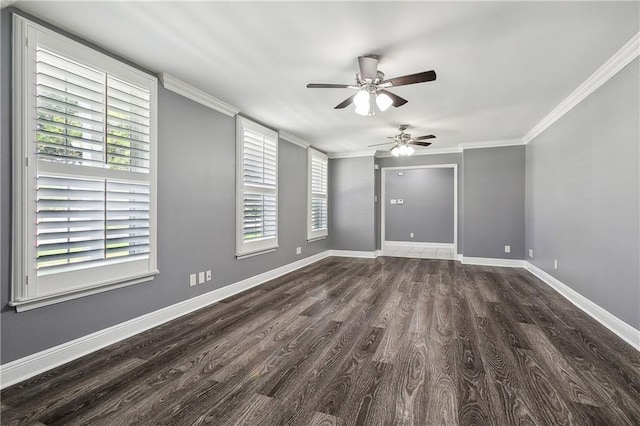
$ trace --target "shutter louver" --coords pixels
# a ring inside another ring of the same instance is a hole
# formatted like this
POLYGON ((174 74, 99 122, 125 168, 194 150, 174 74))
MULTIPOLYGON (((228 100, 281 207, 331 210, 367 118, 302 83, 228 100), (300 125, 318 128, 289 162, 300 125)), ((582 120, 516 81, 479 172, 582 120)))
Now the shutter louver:
POLYGON ((243 237, 245 241, 262 238, 276 237, 276 196, 263 194, 245 193, 244 199, 243 220, 243 237))
POLYGON ((245 129, 244 137, 243 160, 243 168, 244 172, 243 179, 245 185, 254 185, 272 188, 276 188, 276 141, 254 132, 245 129))
POLYGON ((46 176, 39 176, 37 180, 37 267, 39 275, 44 270, 52 271, 57 267, 84 263, 104 259, 105 205, 105 194, 104 181, 46 176))
POLYGON ((134 172, 148 175, 150 166, 151 92, 38 47, 36 53, 37 116, 36 149, 38 161, 62 163, 71 168, 61 176, 38 172, 36 190, 37 227, 36 250, 38 276, 90 267, 98 261, 147 259, 150 252, 150 191, 146 176, 142 181, 129 182, 118 179, 84 177, 83 167, 99 167, 112 173, 134 172))
POLYGON ((149 184, 133 184, 107 181, 107 203, 106 219, 107 223, 106 240, 106 258, 123 257, 133 258, 149 253, 149 213, 149 184))
POLYGON ((311 231, 318 231, 327 229, 328 223, 327 200, 327 168, 328 166, 326 158, 316 156, 312 154, 311 159, 311 219, 311 231))
POLYGON ((238 136, 237 205, 237 227, 236 254, 240 256, 257 253, 277 248, 278 232, 278 172, 277 168, 278 150, 278 133, 238 116, 238 136))
POLYGON ((245 129, 243 145, 243 183, 246 188, 243 203, 243 237, 244 241, 276 237, 277 218, 276 199, 275 195, 256 192, 249 192, 251 188, 275 189, 277 184, 277 141, 259 133, 245 129))
POLYGON ((38 48, 36 54, 37 131, 36 140, 38 159, 80 165, 102 166, 104 162, 104 74, 42 49, 38 48))
POLYGON ((149 167, 150 119, 150 93, 134 86, 109 76, 107 80, 107 162, 111 169, 148 173, 149 167))

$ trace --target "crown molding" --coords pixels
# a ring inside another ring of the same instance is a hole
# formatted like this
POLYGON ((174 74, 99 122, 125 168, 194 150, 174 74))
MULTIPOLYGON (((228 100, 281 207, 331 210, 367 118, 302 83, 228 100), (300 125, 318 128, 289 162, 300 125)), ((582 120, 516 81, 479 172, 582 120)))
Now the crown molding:
POLYGON ((0 10, 5 8, 13 6, 17 1, 18 0, 0 0, 0 10))
POLYGON ((529 142, 539 135, 579 103, 601 86, 633 60, 640 55, 640 33, 637 33, 619 50, 575 90, 537 124, 522 138, 525 144, 529 142))
MULTIPOLYGON (((426 151, 417 151, 411 156, 437 155, 462 153, 464 150, 503 147, 524 145, 523 139, 507 139, 505 140, 485 141, 461 143, 449 148, 431 148, 426 151)), ((388 151, 379 151, 375 154, 377 158, 390 158, 395 157, 388 151)))
POLYGON ((524 145, 524 141, 519 138, 517 139, 511 139, 490 141, 486 141, 467 143, 462 143, 459 145, 462 150, 474 149, 491 148, 500 147, 513 146, 524 145))
POLYGON ((303 139, 296 136, 288 132, 280 130, 279 133, 280 138, 299 146, 305 149, 309 147, 311 144, 303 139))
POLYGON ((372 157, 376 154, 376 150, 365 150, 363 151, 344 152, 332 153, 327 153, 328 158, 331 159, 354 158, 357 157, 367 157, 371 156, 372 157))
POLYGON ((160 79, 164 88, 194 101, 224 114, 233 117, 241 111, 239 109, 216 98, 201 90, 187 84, 180 80, 165 73, 160 73, 160 79))

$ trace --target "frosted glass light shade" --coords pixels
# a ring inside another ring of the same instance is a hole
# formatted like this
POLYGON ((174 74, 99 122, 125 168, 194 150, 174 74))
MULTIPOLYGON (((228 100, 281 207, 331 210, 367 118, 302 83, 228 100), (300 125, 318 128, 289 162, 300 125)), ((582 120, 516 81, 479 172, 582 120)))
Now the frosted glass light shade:
POLYGON ((365 106, 368 110, 369 102, 369 95, 366 90, 361 90, 355 96, 353 101, 356 106, 356 107, 360 107, 364 108, 365 106))
POLYGON ((365 105, 361 106, 356 105, 355 112, 360 115, 365 116, 369 115, 369 105, 367 102, 365 105))
POLYGON ((400 155, 400 151, 398 147, 397 146, 391 149, 391 154, 396 157, 400 155))
POLYGON ((381 111, 385 111, 387 109, 392 105, 392 101, 390 97, 384 93, 379 93, 376 98, 376 102, 378 107, 381 111))

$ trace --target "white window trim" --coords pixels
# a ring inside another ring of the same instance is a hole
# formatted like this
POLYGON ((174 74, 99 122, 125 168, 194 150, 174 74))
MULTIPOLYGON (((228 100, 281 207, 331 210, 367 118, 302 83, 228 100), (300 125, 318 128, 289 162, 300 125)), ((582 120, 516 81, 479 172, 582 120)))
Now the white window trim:
POLYGON ((116 288, 152 280, 157 272, 157 154, 157 78, 152 76, 24 18, 13 14, 13 85, 12 89, 13 99, 13 195, 12 206, 13 210, 12 269, 12 291, 9 305, 15 307, 18 312, 89 295, 116 288), (30 76, 34 75, 35 49, 30 48, 29 43, 35 43, 38 34, 47 38, 52 45, 74 45, 74 59, 81 59, 95 67, 108 70, 109 74, 134 82, 144 82, 150 89, 152 109, 150 119, 150 168, 148 182, 150 186, 149 208, 150 250, 147 271, 127 274, 117 279, 95 281, 95 270, 91 276, 92 267, 82 271, 92 280, 85 286, 49 294, 37 294, 37 274, 35 270, 35 246, 33 239, 36 224, 29 212, 35 212, 35 178, 38 170, 35 150, 29 149, 33 142, 33 131, 30 127, 35 109, 35 85, 30 85, 30 76))
POLYGON ((328 155, 309 147, 308 150, 307 175, 307 240, 309 242, 322 239, 327 238, 328 232, 329 221, 327 217, 327 229, 312 231, 312 198, 320 196, 326 198, 327 202, 327 215, 329 210, 328 195, 329 190, 328 179, 328 155), (327 162, 327 194, 322 194, 312 193, 312 157, 318 157, 327 162))
POLYGON ((278 171, 279 165, 279 137, 277 132, 273 130, 258 124, 244 117, 238 115, 236 118, 236 258, 241 259, 275 251, 278 247, 279 225, 279 199, 278 195, 279 183, 279 175, 278 171), (275 194, 276 200, 276 233, 275 238, 269 238, 248 242, 244 241, 243 227, 244 193, 243 175, 244 175, 243 163, 244 151, 244 128, 252 131, 272 137, 276 142, 276 188, 270 193, 275 194))

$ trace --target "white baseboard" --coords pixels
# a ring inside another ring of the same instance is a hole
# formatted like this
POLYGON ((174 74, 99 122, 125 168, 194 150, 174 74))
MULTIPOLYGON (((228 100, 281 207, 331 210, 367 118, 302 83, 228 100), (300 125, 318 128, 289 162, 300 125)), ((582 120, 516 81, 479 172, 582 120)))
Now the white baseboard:
POLYGON ((410 241, 412 242, 404 241, 383 241, 383 247, 408 247, 431 248, 439 248, 454 249, 455 247, 454 243, 442 243, 422 242, 418 242, 410 241))
POLYGON ((264 283, 273 279, 311 264, 333 255, 331 249, 283 266, 175 304, 93 333, 5 364, 0 366, 0 387, 4 388, 66 363, 100 349, 154 327, 264 283))
POLYGON ((543 270, 528 262, 525 262, 525 268, 534 275, 558 292, 577 307, 592 317, 635 348, 640 351, 640 331, 633 327, 582 295, 543 270))
POLYGON ((525 266, 525 261, 517 259, 486 258, 474 257, 470 257, 462 255, 459 255, 459 260, 464 264, 484 266, 511 267, 521 267, 521 268, 525 266))
POLYGON ((328 250, 330 256, 343 257, 366 258, 373 258, 377 257, 377 251, 361 251, 339 250, 328 250))
POLYGON ((380 256, 383 256, 383 251, 381 250, 376 250, 374 253, 374 257, 376 257, 376 258, 380 256))

